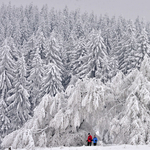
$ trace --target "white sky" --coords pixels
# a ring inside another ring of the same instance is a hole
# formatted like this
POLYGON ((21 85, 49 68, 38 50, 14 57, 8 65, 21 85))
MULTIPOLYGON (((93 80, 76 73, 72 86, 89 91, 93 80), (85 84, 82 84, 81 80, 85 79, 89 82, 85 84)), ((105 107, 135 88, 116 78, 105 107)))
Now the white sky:
POLYGON ((48 4, 49 8, 53 7, 58 10, 61 9, 61 10, 67 5, 69 9, 69 10, 73 10, 77 8, 80 8, 81 12, 85 12, 86 11, 90 13, 92 11, 99 16, 101 14, 107 14, 110 16, 114 16, 112 15, 118 16, 122 16, 128 19, 134 19, 138 16, 140 16, 140 18, 144 18, 145 20, 150 21, 150 0, 0 0, 0 5, 3 3, 8 4, 9 1, 11 1, 12 5, 20 6, 21 5, 25 6, 31 3, 32 3, 40 7, 45 4, 48 4))

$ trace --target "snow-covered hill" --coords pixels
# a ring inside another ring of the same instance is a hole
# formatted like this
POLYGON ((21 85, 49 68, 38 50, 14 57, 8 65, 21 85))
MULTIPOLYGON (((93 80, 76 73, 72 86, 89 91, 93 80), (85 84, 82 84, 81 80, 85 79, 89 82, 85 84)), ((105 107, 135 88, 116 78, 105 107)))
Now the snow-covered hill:
POLYGON ((6 136, 3 140, 2 144, 5 148, 11 146, 14 148, 21 148, 34 149, 35 147, 68 146, 79 146, 86 145, 87 134, 89 131, 92 135, 97 134, 99 140, 106 144, 150 144, 150 82, 149 78, 150 76, 148 73, 150 65, 149 64, 150 60, 146 56, 141 66, 140 71, 136 69, 126 76, 125 76, 120 72, 109 82, 105 85, 98 79, 93 78, 93 79, 86 78, 78 80, 75 85, 69 85, 65 92, 60 93, 53 97, 49 95, 45 95, 42 100, 40 104, 35 108, 33 118, 28 121, 22 128, 6 136))

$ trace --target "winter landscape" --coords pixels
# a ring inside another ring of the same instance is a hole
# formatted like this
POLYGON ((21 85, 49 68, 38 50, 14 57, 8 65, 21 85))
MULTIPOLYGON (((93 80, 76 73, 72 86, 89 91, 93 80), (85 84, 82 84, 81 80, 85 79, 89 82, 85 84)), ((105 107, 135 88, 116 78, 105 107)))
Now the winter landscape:
POLYGON ((63 10, 59 10, 43 5, 41 9, 35 5, 31 4, 24 6, 16 6, 9 3, 0 5, 0 149, 7 149, 9 148, 21 150, 57 150, 61 149, 66 150, 120 150, 125 149, 129 150, 134 149, 145 150, 150 149, 150 22, 138 17, 134 20, 101 14, 99 16, 93 13, 81 12, 80 9, 71 10, 66 6, 63 10), (87 141, 88 133, 98 138, 97 146, 87 147, 87 141))

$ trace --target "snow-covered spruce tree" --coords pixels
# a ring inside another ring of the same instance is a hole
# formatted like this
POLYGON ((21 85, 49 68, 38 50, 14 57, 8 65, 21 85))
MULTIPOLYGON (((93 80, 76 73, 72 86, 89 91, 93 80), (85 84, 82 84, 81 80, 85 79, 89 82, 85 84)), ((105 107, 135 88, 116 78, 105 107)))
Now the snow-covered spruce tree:
POLYGON ((45 67, 45 76, 44 76, 42 84, 40 97, 42 97, 46 94, 50 94, 51 96, 55 96, 57 93, 62 91, 63 90, 62 81, 62 76, 60 68, 58 68, 56 64, 52 63, 48 63, 45 67))
POLYGON ((13 38, 9 37, 8 39, 7 37, 7 42, 11 50, 11 55, 12 55, 14 60, 17 61, 19 57, 19 50, 17 46, 19 45, 16 45, 13 38))
MULTIPOLYGON (((80 18, 81 19, 84 33, 85 37, 86 36, 90 33, 88 32, 92 30, 91 29, 89 21, 89 16, 87 12, 86 12, 79 17, 77 18, 80 18)), ((77 15, 75 16, 77 17, 77 15)), ((99 29, 99 28, 98 27, 98 29, 99 29)))
MULTIPOLYGON (((107 60, 106 61, 105 65, 109 66, 109 67, 109 69, 106 69, 104 77, 106 81, 109 79, 110 79, 114 76, 115 76, 118 71, 118 61, 119 60, 115 59, 119 57, 115 55, 116 53, 115 54, 115 49, 117 45, 119 40, 119 36, 117 35, 119 31, 117 31, 117 28, 119 28, 119 26, 116 21, 115 17, 111 18, 110 18, 106 15, 103 19, 100 24, 101 32, 102 32, 101 35, 103 37, 104 43, 106 47, 106 49, 109 59, 107 60), (110 71, 107 71, 108 70, 110 71)), ((108 68, 108 67, 104 66, 102 67, 104 68, 108 68)))
POLYGON ((139 16, 138 16, 135 21, 134 23, 135 25, 136 31, 137 33, 141 33, 144 26, 144 22, 143 21, 145 20, 141 19, 143 20, 140 20, 139 16))
POLYGON ((23 56, 22 56, 18 59, 17 64, 17 72, 16 77, 13 83, 14 85, 14 87, 10 90, 8 92, 8 96, 7 101, 8 105, 7 110, 10 117, 11 123, 11 127, 12 125, 13 130, 15 130, 21 127, 30 117, 30 108, 31 106, 29 100, 29 96, 30 96, 27 90, 26 71, 26 66, 25 61, 23 56))
POLYGON ((63 11, 62 13, 63 15, 63 20, 62 24, 63 36, 64 41, 68 41, 69 36, 70 32, 70 28, 69 19, 69 11, 67 6, 66 6, 63 11))
POLYGON ((41 59, 45 59, 45 53, 44 53, 46 46, 46 40, 45 36, 43 32, 43 30, 41 26, 40 25, 36 33, 35 40, 35 49, 39 49, 39 52, 41 53, 39 53, 41 57, 41 59))
POLYGON ((59 24, 57 28, 61 29, 57 32, 61 33, 62 29, 62 26, 60 25, 63 25, 58 23, 62 22, 63 18, 62 12, 60 10, 58 14, 56 12, 54 8, 51 8, 48 16, 49 18, 49 24, 50 32, 52 32, 55 28, 57 25, 58 24, 59 24))
POLYGON ((17 22, 17 18, 13 18, 16 20, 15 26, 14 24, 14 28, 12 36, 16 45, 18 45, 18 46, 22 44, 23 41, 21 37, 22 35, 21 34, 19 21, 18 20, 17 22))
POLYGON ((144 57, 144 59, 141 64, 140 70, 145 77, 146 77, 149 82, 150 80, 150 59, 148 55, 146 54, 144 57))
POLYGON ((28 40, 32 33, 30 31, 29 23, 27 18, 28 17, 24 16, 23 20, 20 21, 20 27, 21 39, 20 37, 21 43, 19 44, 23 45, 27 40, 28 42, 28 40))
POLYGON ((84 32, 83 27, 81 22, 82 22, 80 18, 79 17, 76 23, 74 28, 73 29, 75 33, 75 35, 74 36, 78 38, 76 39, 78 39, 84 36, 84 32))
POLYGON ((69 66, 67 62, 68 62, 67 50, 65 44, 67 42, 64 42, 61 35, 58 34, 60 33, 56 33, 57 37, 57 40, 56 40, 58 44, 59 50, 58 56, 60 57, 61 63, 58 63, 61 65, 59 65, 61 70, 63 71, 61 71, 62 75, 62 84, 65 89, 68 85, 70 81, 71 76, 70 73, 71 72, 69 66))
POLYGON ((41 96, 44 96, 44 94, 50 94, 51 96, 55 96, 57 93, 62 91, 63 90, 62 81, 62 74, 64 69, 63 68, 62 57, 61 59, 60 50, 61 48, 58 42, 55 37, 54 32, 52 32, 49 40, 47 40, 46 44, 46 48, 44 52, 46 55, 45 54, 46 60, 45 70, 44 77, 42 85, 43 83, 41 90, 41 96))
POLYGON ((49 37, 50 37, 51 28, 50 23, 50 16, 48 11, 48 7, 47 4, 43 6, 40 13, 39 23, 43 30, 43 32, 46 38, 49 37))
POLYGON ((145 54, 149 55, 150 53, 150 46, 148 37, 148 33, 146 32, 145 27, 139 34, 138 32, 137 39, 137 50, 135 54, 136 62, 137 69, 138 68, 140 68, 140 66, 144 58, 145 54))
POLYGON ((69 82, 70 82, 71 76, 71 71, 72 63, 76 57, 76 54, 75 45, 77 42, 77 38, 75 36, 75 32, 73 31, 72 30, 69 36, 68 41, 63 41, 63 43, 61 52, 62 60, 65 70, 64 70, 62 83, 65 89, 67 87, 69 82))
POLYGON ((25 61, 27 66, 27 78, 30 74, 30 71, 32 67, 32 63, 34 56, 36 52, 35 46, 36 40, 35 42, 35 37, 33 34, 28 40, 28 41, 24 43, 23 48, 23 53, 25 57, 25 61))
POLYGON ((1 8, 2 12, 1 10, 1 20, 2 26, 4 27, 4 31, 3 34, 4 32, 3 36, 4 38, 11 37, 13 31, 13 27, 11 21, 13 19, 13 15, 11 7, 11 6, 10 2, 8 6, 3 4, 1 8))
POLYGON ((100 79, 104 80, 104 74, 110 70, 108 62, 108 55, 106 50, 106 46, 105 45, 100 31, 92 30, 92 31, 89 36, 87 41, 86 46, 87 54, 83 56, 80 60, 79 65, 77 68, 76 65, 73 69, 73 71, 81 77, 87 76, 89 77, 93 77, 102 78, 100 79), (105 69, 104 67, 105 65, 105 69))
POLYGON ((150 111, 149 107, 150 101, 150 90, 149 88, 150 82, 146 81, 148 80, 143 76, 144 75, 137 70, 133 72, 133 75, 128 74, 128 83, 127 85, 125 81, 124 83, 129 88, 125 88, 124 95, 125 101, 124 105, 124 109, 112 119, 111 123, 111 127, 110 131, 111 131, 112 142, 114 143, 139 144, 146 144, 150 143, 149 139, 150 135, 149 131, 150 125, 149 127, 150 119, 150 111))
POLYGON ((6 38, 3 44, 0 49, 0 92, 0 113, 1 123, 0 121, 1 135, 3 136, 8 133, 8 131, 10 127, 10 119, 8 114, 7 107, 9 106, 7 102, 8 95, 8 91, 12 89, 13 87, 13 82, 16 77, 16 62, 12 55, 11 50, 11 49, 8 45, 7 39, 6 38))
POLYGON ((29 4, 31 5, 27 5, 22 13, 24 13, 25 16, 23 17, 21 18, 23 19, 25 17, 27 18, 27 22, 26 22, 28 27, 28 31, 29 37, 34 34, 36 34, 34 33, 38 30, 39 24, 39 11, 38 7, 33 5, 34 4, 29 4))
POLYGON ((40 56, 40 52, 38 48, 37 47, 36 52, 32 61, 31 64, 30 74, 28 78, 29 84, 30 97, 30 101, 32 104, 32 106, 33 108, 37 106, 38 103, 39 105, 39 95, 42 85, 43 80, 44 72, 43 62, 40 56))
POLYGON ((57 40, 57 36, 54 30, 51 34, 50 38, 46 40, 46 45, 44 50, 43 53, 45 53, 46 64, 50 63, 54 63, 55 64, 61 69, 63 69, 63 65, 62 61, 61 52, 62 47, 60 46, 62 45, 59 40, 58 38, 57 40))
POLYGON ((66 55, 66 59, 65 62, 69 64, 73 61, 76 54, 76 51, 75 46, 77 42, 77 36, 76 38, 75 33, 73 30, 70 34, 69 39, 68 37, 68 42, 66 42, 64 46, 66 55))
POLYGON ((136 37, 135 28, 132 24, 132 23, 133 22, 129 23, 127 29, 126 29, 127 31, 123 33, 123 37, 119 42, 117 48, 116 46, 117 51, 118 61, 118 69, 122 71, 125 74, 129 73, 134 67, 135 69, 136 63, 136 61, 135 56, 134 56, 137 49, 137 44, 136 37))
POLYGON ((1 46, 4 40, 4 28, 1 22, 0 25, 0 44, 1 46))
POLYGON ((74 70, 79 67, 80 67, 81 63, 81 62, 83 58, 86 54, 87 53, 86 49, 85 42, 86 39, 83 37, 80 38, 74 42, 74 46, 67 52, 70 62, 68 62, 70 70, 71 69, 73 69, 73 74, 77 73, 74 71, 74 70))

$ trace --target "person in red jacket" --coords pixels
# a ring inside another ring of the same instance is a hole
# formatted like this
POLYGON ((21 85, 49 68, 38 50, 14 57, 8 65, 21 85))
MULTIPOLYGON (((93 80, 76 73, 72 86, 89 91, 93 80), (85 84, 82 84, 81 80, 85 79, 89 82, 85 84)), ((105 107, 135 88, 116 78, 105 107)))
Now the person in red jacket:
POLYGON ((91 146, 92 142, 92 135, 91 137, 90 133, 88 133, 88 137, 87 142, 88 142, 88 146, 91 146))

